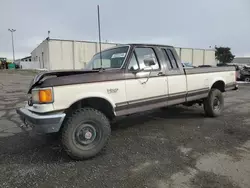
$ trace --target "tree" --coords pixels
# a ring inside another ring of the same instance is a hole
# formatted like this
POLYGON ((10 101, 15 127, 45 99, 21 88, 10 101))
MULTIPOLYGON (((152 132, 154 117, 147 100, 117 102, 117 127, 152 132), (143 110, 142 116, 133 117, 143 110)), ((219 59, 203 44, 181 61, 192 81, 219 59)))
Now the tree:
POLYGON ((231 49, 232 48, 226 47, 216 47, 215 45, 215 56, 218 61, 222 64, 231 63, 233 60, 235 56, 235 55, 232 54, 231 49))

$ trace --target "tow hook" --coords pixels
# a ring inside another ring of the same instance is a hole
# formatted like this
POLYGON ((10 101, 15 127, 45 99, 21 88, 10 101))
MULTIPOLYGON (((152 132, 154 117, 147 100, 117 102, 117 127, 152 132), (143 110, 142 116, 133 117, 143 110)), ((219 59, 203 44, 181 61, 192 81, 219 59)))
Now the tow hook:
POLYGON ((24 123, 19 126, 22 128, 28 129, 30 126, 24 118, 23 122, 24 123))

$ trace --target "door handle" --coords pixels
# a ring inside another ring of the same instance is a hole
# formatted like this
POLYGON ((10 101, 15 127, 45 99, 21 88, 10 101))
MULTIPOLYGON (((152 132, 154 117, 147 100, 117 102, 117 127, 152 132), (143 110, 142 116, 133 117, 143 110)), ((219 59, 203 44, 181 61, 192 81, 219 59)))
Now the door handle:
POLYGON ((158 75, 159 76, 163 76, 164 75, 163 72, 159 72, 158 75))

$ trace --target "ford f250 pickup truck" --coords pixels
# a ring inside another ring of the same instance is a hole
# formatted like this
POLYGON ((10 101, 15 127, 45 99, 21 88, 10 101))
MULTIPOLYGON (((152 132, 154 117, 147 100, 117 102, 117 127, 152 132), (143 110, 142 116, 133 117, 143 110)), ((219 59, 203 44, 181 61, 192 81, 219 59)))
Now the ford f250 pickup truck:
POLYGON ((28 92, 31 96, 26 105, 22 108, 16 110, 25 124, 31 126, 33 130, 38 133, 57 133, 61 135, 62 146, 71 158, 80 160, 92 157, 104 149, 111 134, 110 123, 117 117, 136 113, 178 104, 191 105, 196 103, 203 104, 205 113, 208 117, 214 117, 218 116, 222 113, 224 104, 223 92, 230 90, 237 89, 236 78, 236 72, 234 67, 223 67, 191 68, 187 69, 183 68, 180 60, 173 46, 145 44, 130 44, 128 45, 122 45, 108 49, 94 55, 84 70, 60 71, 50 71, 42 73, 36 75, 32 81, 28 92))

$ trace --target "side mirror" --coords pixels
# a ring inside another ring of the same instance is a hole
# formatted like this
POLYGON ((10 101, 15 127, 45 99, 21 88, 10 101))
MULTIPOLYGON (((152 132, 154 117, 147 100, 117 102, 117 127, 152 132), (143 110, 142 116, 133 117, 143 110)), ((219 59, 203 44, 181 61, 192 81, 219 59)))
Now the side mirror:
POLYGON ((130 69, 130 71, 134 74, 136 74, 142 70, 138 69, 130 69))
POLYGON ((129 70, 134 74, 138 74, 136 73, 147 70, 151 70, 151 72, 153 68, 151 67, 156 64, 153 58, 146 58, 148 59, 144 59, 144 63, 145 67, 141 69, 138 69, 134 70, 133 67, 129 70))
POLYGON ((150 58, 146 59, 144 59, 144 63, 146 67, 150 67, 154 65, 155 65, 155 63, 154 59, 150 58))

